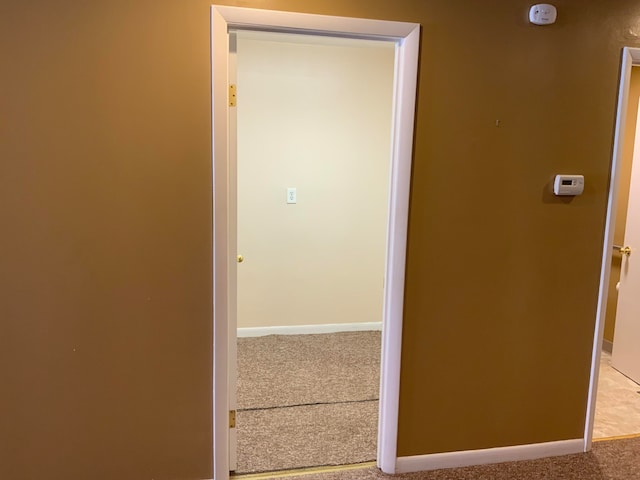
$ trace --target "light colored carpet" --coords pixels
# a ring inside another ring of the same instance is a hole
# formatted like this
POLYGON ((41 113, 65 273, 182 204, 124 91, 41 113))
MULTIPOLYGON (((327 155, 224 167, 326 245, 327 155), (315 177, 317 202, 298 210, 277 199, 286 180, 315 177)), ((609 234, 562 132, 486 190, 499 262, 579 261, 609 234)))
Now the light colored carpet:
POLYGON ((301 476, 290 476, 287 480, 388 480, 392 479, 405 480, 629 480, 640 479, 640 438, 605 441, 594 443, 593 450, 588 453, 526 461, 471 467, 459 468, 390 476, 382 473, 375 467, 371 467, 355 470, 320 473, 301 476))
POLYGON ((310 335, 278 335, 238 339, 238 408, 237 412, 238 460, 237 473, 250 473, 329 465, 336 465, 365 462, 376 459, 377 428, 381 334, 378 330, 310 335))
POLYGON ((376 454, 378 401, 345 403, 269 409, 238 412, 237 418, 238 432, 238 473, 273 471, 323 465, 341 465, 375 460, 376 454))
POLYGON ((381 331, 364 331, 311 335, 276 335, 238 339, 238 408, 243 409, 377 399, 379 395, 379 383, 381 331))
POLYGON ((613 368, 611 354, 603 352, 601 358, 593 436, 597 438, 613 437, 640 433, 640 386, 613 368))

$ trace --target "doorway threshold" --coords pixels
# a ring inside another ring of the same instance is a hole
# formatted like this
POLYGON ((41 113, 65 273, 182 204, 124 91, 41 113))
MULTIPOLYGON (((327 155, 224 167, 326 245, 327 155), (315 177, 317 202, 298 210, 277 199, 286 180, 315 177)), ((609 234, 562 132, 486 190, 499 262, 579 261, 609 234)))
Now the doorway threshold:
POLYGON ((607 441, 620 440, 636 438, 640 437, 640 433, 636 433, 634 434, 622 435, 609 437, 595 438, 594 437, 593 442, 600 442, 607 441))

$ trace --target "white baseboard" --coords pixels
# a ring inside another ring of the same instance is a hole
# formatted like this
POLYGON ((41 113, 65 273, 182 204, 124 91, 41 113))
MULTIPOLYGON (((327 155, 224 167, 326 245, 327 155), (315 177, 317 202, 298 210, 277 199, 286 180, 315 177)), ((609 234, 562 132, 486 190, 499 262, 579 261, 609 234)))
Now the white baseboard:
POLYGON ((612 353, 613 346, 613 342, 609 341, 610 340, 603 339, 602 349, 607 352, 610 353, 612 353))
POLYGON ((281 326, 257 327, 237 328, 237 337, 256 337, 270 335, 276 335, 315 334, 354 331, 378 331, 382 329, 382 322, 368 322, 364 323, 325 324, 315 325, 281 326))
POLYGON ((405 473, 450 468, 525 460, 530 460, 539 458, 572 454, 584 452, 584 439, 579 439, 570 440, 486 449, 413 456, 397 458, 395 473, 405 473))

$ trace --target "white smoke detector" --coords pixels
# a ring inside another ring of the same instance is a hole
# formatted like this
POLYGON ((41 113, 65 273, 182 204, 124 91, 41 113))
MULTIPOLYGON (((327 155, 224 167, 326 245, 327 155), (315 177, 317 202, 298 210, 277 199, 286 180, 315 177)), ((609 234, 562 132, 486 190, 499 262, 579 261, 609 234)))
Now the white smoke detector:
POLYGON ((536 25, 549 25, 555 23, 557 16, 557 11, 556 7, 550 4, 536 4, 531 7, 529 13, 529 21, 536 25))

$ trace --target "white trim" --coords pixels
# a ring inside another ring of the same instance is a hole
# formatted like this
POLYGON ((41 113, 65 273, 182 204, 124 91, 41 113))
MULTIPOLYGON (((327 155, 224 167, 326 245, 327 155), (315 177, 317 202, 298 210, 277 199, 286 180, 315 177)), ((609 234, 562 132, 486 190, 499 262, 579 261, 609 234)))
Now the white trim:
POLYGON ((211 17, 212 119, 212 136, 213 234, 213 371, 212 413, 213 441, 213 478, 220 480, 228 479, 229 471, 229 431, 228 427, 229 403, 227 383, 229 379, 228 360, 228 313, 227 290, 230 255, 229 257, 227 230, 228 214, 227 208, 228 182, 228 165, 226 161, 215 160, 228 158, 228 125, 227 88, 229 43, 225 18, 215 9, 211 9, 211 17))
POLYGON ((583 439, 568 440, 533 444, 454 452, 404 457, 398 457, 397 462, 396 473, 405 473, 439 469, 463 467, 467 466, 537 459, 547 457, 583 453, 583 439))
POLYGON ((622 162, 623 146, 631 70, 632 65, 640 65, 640 48, 634 48, 624 47, 622 53, 622 60, 615 129, 607 212, 604 237, 599 292, 593 343, 589 390, 585 425, 584 436, 584 451, 589 451, 592 445, 592 441, 601 353, 602 349, 611 265, 611 258, 617 206, 620 166, 622 162))
POLYGON ((228 312, 227 285, 229 262, 235 260, 235 251, 229 250, 228 231, 228 136, 229 132, 227 96, 228 60, 228 29, 254 29, 326 35, 351 38, 385 39, 396 42, 396 69, 395 73, 389 216, 387 243, 382 343, 380 401, 378 439, 378 466, 386 473, 394 473, 396 460, 401 345, 408 214, 420 30, 419 24, 282 12, 222 6, 211 6, 212 88, 212 135, 214 202, 213 238, 214 318, 214 331, 213 460, 214 479, 227 480, 229 476, 228 465, 229 436, 228 427, 228 340, 230 332, 227 324, 228 312))
POLYGON ((222 15, 230 28, 318 34, 342 37, 356 37, 398 40, 404 39, 417 29, 419 30, 419 24, 412 23, 332 16, 279 11, 274 11, 250 8, 215 5, 211 7, 222 15))
POLYGON ((406 252, 409 206, 409 187, 410 183, 415 104, 415 94, 417 86, 417 73, 420 39, 420 26, 415 26, 396 47, 394 115, 392 153, 392 162, 386 266, 381 360, 380 399, 380 408, 378 434, 377 465, 384 473, 394 474, 396 465, 400 383, 402 330, 404 298, 406 252))
POLYGON ((307 325, 279 326, 257 327, 243 327, 237 329, 237 338, 257 337, 271 335, 287 335, 316 334, 357 331, 378 331, 382 330, 382 322, 363 322, 359 323, 329 324, 307 325))

